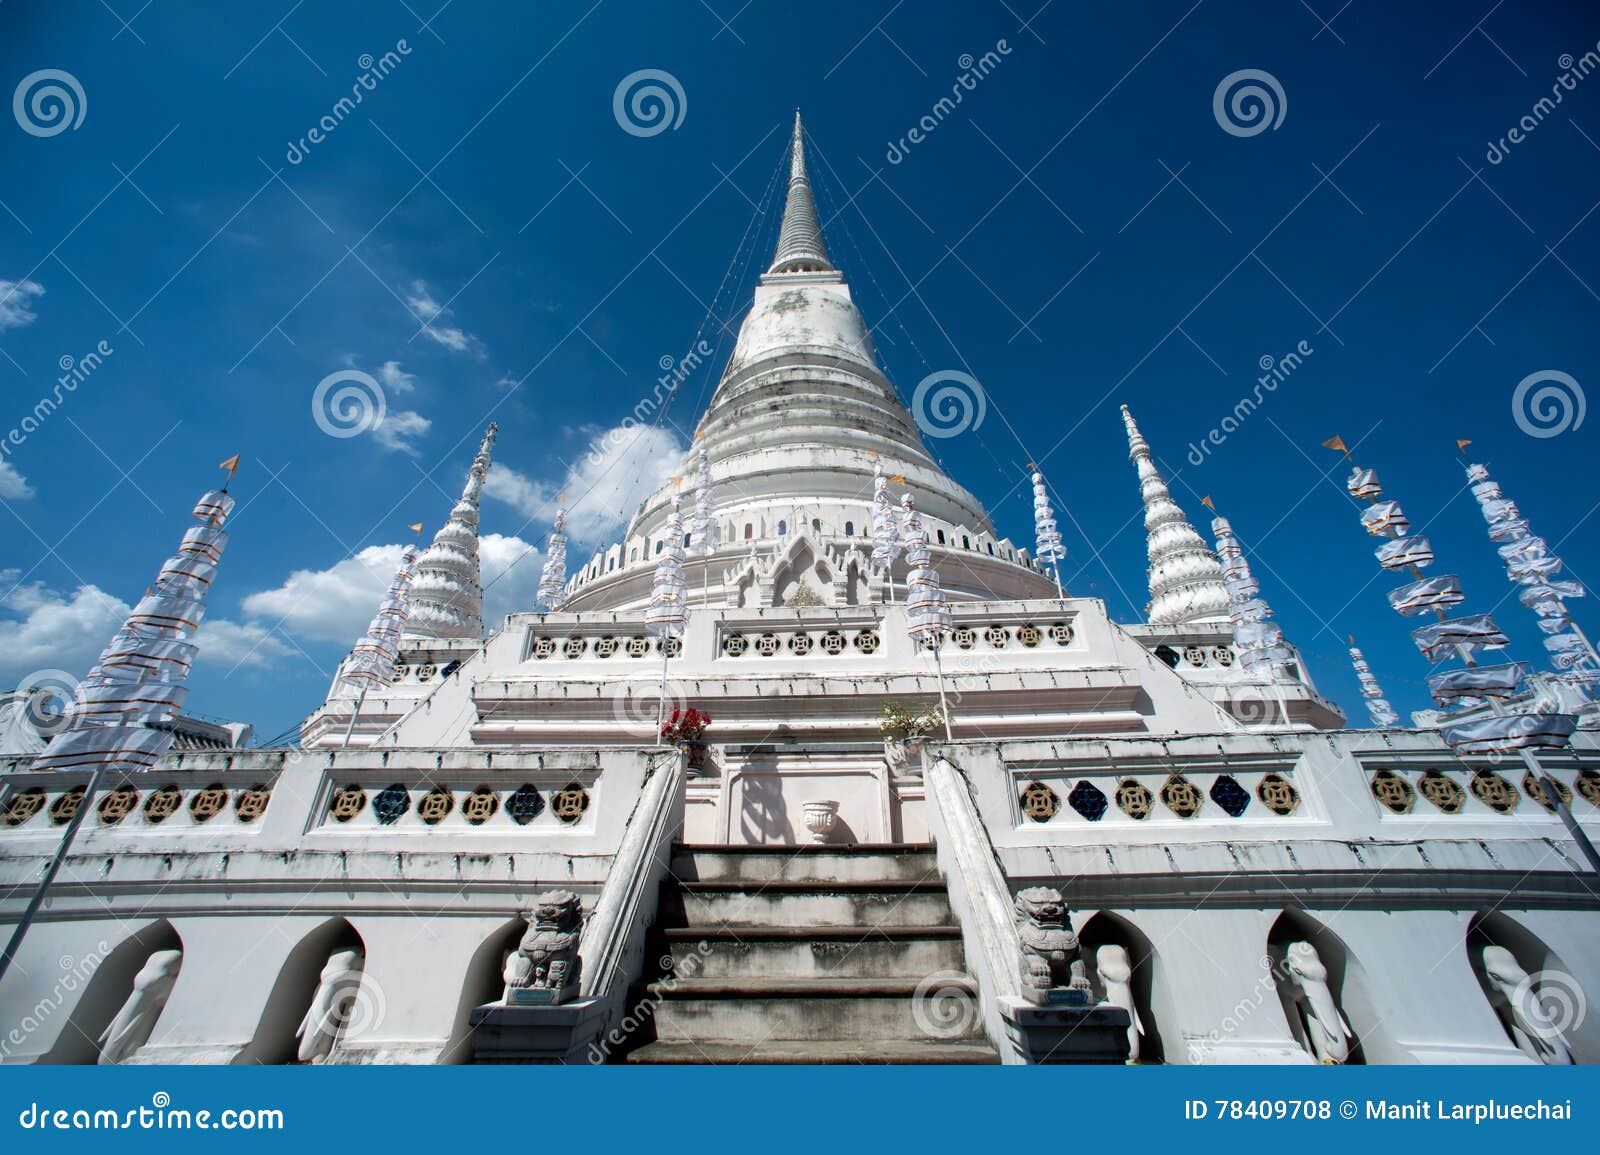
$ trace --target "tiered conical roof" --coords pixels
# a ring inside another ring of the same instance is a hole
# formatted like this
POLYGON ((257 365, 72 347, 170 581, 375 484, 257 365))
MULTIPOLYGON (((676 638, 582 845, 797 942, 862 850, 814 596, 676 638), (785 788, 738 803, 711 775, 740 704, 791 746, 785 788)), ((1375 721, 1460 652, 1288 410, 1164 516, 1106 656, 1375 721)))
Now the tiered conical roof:
POLYGON ((790 174, 785 208, 774 258, 768 271, 769 275, 791 273, 832 271, 822 234, 805 161, 803 128, 800 113, 796 109, 791 145, 790 174))
POLYGON ((418 559, 412 589, 411 609, 404 636, 409 640, 480 638, 484 633, 478 540, 480 496, 489 471, 497 424, 489 424, 460 499, 430 545, 418 559))
POLYGON ((1140 479, 1148 541, 1150 604, 1147 616, 1150 624, 1167 625, 1228 621, 1229 600, 1218 557, 1210 550, 1173 499, 1126 404, 1121 409, 1129 439, 1130 455, 1140 479))

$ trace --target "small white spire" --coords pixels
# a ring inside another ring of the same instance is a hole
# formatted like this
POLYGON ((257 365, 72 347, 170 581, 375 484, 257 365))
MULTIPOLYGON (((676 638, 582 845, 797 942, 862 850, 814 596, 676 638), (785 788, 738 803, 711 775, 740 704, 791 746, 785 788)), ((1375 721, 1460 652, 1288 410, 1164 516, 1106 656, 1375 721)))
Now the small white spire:
POLYGON ((822 235, 805 161, 803 128, 800 113, 797 108, 793 128, 790 173, 785 208, 773 262, 767 274, 833 271, 822 235))
POLYGON ((1173 500, 1127 405, 1120 407, 1129 438, 1130 458, 1134 463, 1140 480, 1148 542, 1150 603, 1147 616, 1151 624, 1166 625, 1228 621, 1229 597, 1222 579, 1222 565, 1173 500))
POLYGON ((418 559, 412 589, 412 605, 405 636, 409 639, 481 638, 484 633, 478 535, 480 498, 489 470, 498 425, 491 422, 472 465, 461 497, 430 545, 418 559))

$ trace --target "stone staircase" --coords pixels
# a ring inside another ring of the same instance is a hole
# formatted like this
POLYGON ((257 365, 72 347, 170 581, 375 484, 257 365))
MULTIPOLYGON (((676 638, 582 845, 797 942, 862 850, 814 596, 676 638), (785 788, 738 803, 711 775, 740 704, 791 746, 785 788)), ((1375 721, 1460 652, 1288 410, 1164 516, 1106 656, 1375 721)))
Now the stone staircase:
POLYGON ((654 968, 634 1004, 654 1007, 626 1060, 633 1063, 773 1064, 778 1063, 994 1063, 999 1059, 983 1032, 974 982, 966 973, 961 937, 931 847, 902 845, 800 846, 678 846, 661 895, 658 919, 646 957, 654 968))

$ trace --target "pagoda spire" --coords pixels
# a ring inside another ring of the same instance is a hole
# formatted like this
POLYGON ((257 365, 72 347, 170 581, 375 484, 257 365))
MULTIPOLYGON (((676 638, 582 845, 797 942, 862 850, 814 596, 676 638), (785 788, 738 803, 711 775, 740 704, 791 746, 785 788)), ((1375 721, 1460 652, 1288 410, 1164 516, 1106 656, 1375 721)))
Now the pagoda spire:
POLYGON ((412 603, 404 637, 419 640, 483 637, 484 632, 478 534, 480 496, 490 468, 497 423, 490 423, 471 468, 461 497, 429 547, 418 558, 412 588, 412 603))
POLYGON ((768 270, 768 274, 828 272, 835 271, 829 260, 822 234, 804 155, 804 135, 800 112, 796 109, 791 146, 791 160, 786 202, 773 262, 768 270))
POLYGON ((1229 598, 1218 557, 1209 549, 1173 499, 1127 406, 1120 407, 1129 438, 1130 459, 1134 462, 1140 482, 1148 541, 1150 604, 1147 615, 1149 623, 1159 625, 1228 621, 1229 598))

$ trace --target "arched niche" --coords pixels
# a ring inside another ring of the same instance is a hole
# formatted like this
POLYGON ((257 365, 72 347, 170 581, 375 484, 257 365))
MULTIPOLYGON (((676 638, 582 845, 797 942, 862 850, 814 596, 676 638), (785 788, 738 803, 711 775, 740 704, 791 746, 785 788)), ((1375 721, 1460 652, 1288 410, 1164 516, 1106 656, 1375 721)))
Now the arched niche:
POLYGON ((1467 926, 1467 952, 1474 975, 1511 1041, 1537 1062, 1550 1062, 1553 1056, 1527 1039, 1518 1040, 1515 1021, 1506 999, 1491 980, 1483 952, 1492 945, 1510 952, 1519 968, 1532 980, 1531 991, 1557 1031, 1574 1063, 1600 1063, 1600 1025, 1593 1021, 1597 1016, 1583 1013, 1590 1003, 1587 992, 1582 990, 1574 973, 1558 953, 1525 926, 1498 910, 1479 913, 1467 926))
POLYGON ((355 928, 343 918, 332 918, 307 934, 288 955, 269 996, 251 1043, 234 1060, 236 1064, 291 1064, 297 1062, 298 1036, 305 1016, 318 990, 323 969, 334 952, 358 949, 365 957, 365 943, 355 928))
POLYGON ((1111 912, 1099 910, 1078 927, 1080 942, 1091 980, 1098 996, 1104 996, 1105 986, 1098 970, 1097 953, 1100 947, 1110 945, 1120 946, 1127 952, 1132 968, 1132 993, 1141 1028, 1138 1062, 1142 1064, 1159 1064, 1164 1062, 1164 1051, 1154 995, 1160 980, 1158 959, 1152 943, 1145 934, 1130 922, 1111 912))
POLYGON ((1290 969, 1289 946, 1300 941, 1311 945, 1327 974, 1326 987, 1343 1022, 1350 1028, 1344 1065, 1366 1064, 1366 1049, 1377 1039, 1380 1049, 1386 1049, 1394 1042, 1383 1035, 1383 1017, 1370 996, 1366 973, 1339 936, 1302 910, 1287 910, 1276 920, 1268 934, 1267 954, 1280 1005, 1293 1037, 1315 1060, 1318 1056, 1310 1034, 1312 1005, 1297 999, 1295 989, 1298 984, 1290 969))
POLYGON ((527 928, 524 918, 518 917, 510 920, 487 938, 474 953, 466 970, 449 1041, 441 1055, 440 1062, 446 1064, 462 1064, 474 1061, 470 1015, 475 1008, 501 999, 504 992, 504 966, 507 955, 516 948, 527 928))
POLYGON ((135 978, 153 955, 160 951, 183 950, 182 939, 169 921, 161 919, 148 924, 118 945, 98 966, 51 1048, 38 1062, 45 1064, 95 1064, 100 1059, 102 1037, 133 991, 135 978))

